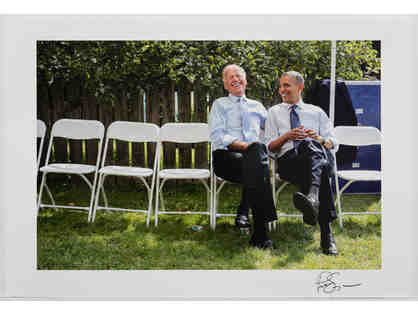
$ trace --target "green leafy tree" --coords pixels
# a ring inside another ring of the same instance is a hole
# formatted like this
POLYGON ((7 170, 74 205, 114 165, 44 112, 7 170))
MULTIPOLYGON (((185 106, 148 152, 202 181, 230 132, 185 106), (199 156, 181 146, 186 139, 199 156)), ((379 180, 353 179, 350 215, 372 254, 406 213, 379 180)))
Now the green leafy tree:
MULTIPOLYGON (((222 90, 223 85, 221 77, 221 73, 224 66, 231 63, 239 64, 246 70, 248 78, 248 96, 259 99, 268 104, 278 102, 277 83, 283 71, 294 70, 301 72, 306 79, 307 92, 315 79, 330 78, 330 58, 331 41, 325 41, 38 41, 37 46, 37 67, 38 83, 51 86, 59 81, 64 82, 79 81, 86 94, 93 95, 106 103, 118 103, 120 97, 137 93, 139 89, 146 90, 157 88, 163 88, 172 82, 177 83, 197 84, 211 92, 222 90)), ((380 59, 377 51, 373 49, 372 41, 337 41, 337 65, 336 72, 337 78, 347 80, 370 80, 380 76, 380 59)))

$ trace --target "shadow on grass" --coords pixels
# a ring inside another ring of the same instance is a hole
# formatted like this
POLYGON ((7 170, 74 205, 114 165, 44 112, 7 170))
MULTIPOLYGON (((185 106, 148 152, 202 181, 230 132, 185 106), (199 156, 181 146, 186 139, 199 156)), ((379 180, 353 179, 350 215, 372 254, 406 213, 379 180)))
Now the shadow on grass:
POLYGON ((313 235, 316 228, 304 225, 300 219, 293 219, 291 220, 283 221, 279 222, 279 231, 270 233, 271 237, 275 242, 277 249, 277 254, 281 257, 278 262, 274 265, 277 268, 285 268, 287 265, 301 262, 312 249, 306 249, 315 241, 313 235))
POLYGON ((348 217, 346 216, 343 220, 343 228, 338 227, 334 227, 334 232, 336 235, 343 234, 348 237, 354 239, 362 237, 366 237, 372 235, 376 235, 381 238, 381 220, 380 216, 370 216, 366 222, 360 221, 355 217, 348 217))
POLYGON ((260 256, 264 251, 253 249, 248 246, 249 236, 243 236, 228 222, 221 222, 215 232, 210 229, 208 217, 170 216, 161 217, 158 227, 151 226, 147 228, 145 224, 145 215, 138 219, 139 215, 115 214, 101 215, 94 224, 89 224, 80 221, 85 215, 70 213, 61 213, 57 212, 48 217, 40 217, 38 221, 38 269, 256 269, 260 256), (192 231, 191 226, 195 224, 200 225, 204 228, 200 232, 192 231))
MULTIPOLYGON (((248 245, 249 237, 241 234, 233 227, 233 217, 218 218, 216 232, 210 229, 208 216, 192 215, 160 215, 158 228, 154 226, 154 219, 147 228, 145 214, 98 211, 95 223, 87 223, 87 212, 63 210, 42 209, 38 218, 38 269, 112 269, 116 270, 143 269, 284 269, 292 268, 307 269, 315 262, 315 257, 321 254, 319 246, 318 235, 319 228, 306 226, 299 218, 279 219, 279 232, 271 232, 270 236, 278 247, 272 252, 252 248, 248 245), (204 228, 198 232, 192 230, 192 225, 199 225, 204 228), (308 260, 307 255, 315 255, 308 260)), ((206 205, 205 196, 201 188, 187 184, 165 192, 167 207, 172 208, 183 208, 189 210, 206 205)), ((344 229, 333 227, 337 235, 353 238, 364 237, 375 234, 380 235, 380 218, 363 219, 344 217, 344 229)), ((128 188, 122 191, 106 190, 111 205, 134 208, 146 208, 146 200, 142 192, 128 188)), ((88 199, 88 189, 70 190, 57 198, 65 204, 81 198, 88 199)), ((229 189, 223 195, 224 204, 231 208, 235 208, 240 196, 240 189, 229 189)), ((279 201, 292 213, 291 192, 284 192, 279 201)), ((370 200, 366 197, 367 206, 375 202, 376 198, 370 200)))

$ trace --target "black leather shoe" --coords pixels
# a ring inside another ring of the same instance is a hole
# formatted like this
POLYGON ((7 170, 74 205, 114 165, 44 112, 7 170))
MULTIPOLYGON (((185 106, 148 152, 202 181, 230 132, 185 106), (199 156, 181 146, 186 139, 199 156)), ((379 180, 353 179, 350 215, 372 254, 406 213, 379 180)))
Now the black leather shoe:
POLYGON ((321 233, 321 244, 320 242, 321 248, 323 253, 327 255, 334 255, 334 256, 338 254, 338 252, 335 240, 333 235, 332 232, 328 232, 330 233, 321 233))
POLYGON ((254 247, 259 248, 265 250, 274 250, 275 248, 275 246, 272 240, 269 239, 262 242, 256 242, 251 239, 250 241, 250 245, 254 247))
POLYGON ((316 225, 317 221, 319 205, 319 201, 318 200, 314 198, 309 194, 307 196, 299 192, 298 192, 293 195, 293 198, 294 206, 303 213, 303 219, 304 223, 314 226, 316 225))
POLYGON ((250 225, 249 220, 247 216, 238 214, 235 219, 235 226, 240 229, 245 228, 250 228, 250 225))

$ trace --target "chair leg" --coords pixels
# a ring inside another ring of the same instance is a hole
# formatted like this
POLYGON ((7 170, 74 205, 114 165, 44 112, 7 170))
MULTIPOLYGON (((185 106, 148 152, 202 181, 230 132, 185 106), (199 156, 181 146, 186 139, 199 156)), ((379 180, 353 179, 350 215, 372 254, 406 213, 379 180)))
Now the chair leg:
POLYGON ((152 207, 153 193, 152 189, 148 189, 148 199, 149 203, 148 206, 148 210, 146 220, 146 226, 149 227, 151 214, 152 214, 152 207))
POLYGON ((45 188, 48 194, 50 199, 51 199, 52 204, 55 206, 55 202, 51 192, 47 185, 48 184, 45 184, 45 188))
POLYGON ((158 226, 158 222, 159 206, 159 198, 160 192, 159 190, 160 180, 157 174, 156 187, 156 197, 155 214, 155 224, 156 228, 158 226))
MULTIPOLYGON (((91 185, 91 193, 89 209, 88 222, 90 222, 92 221, 94 200, 96 191, 98 192, 100 191, 96 189, 97 184, 97 170, 96 170, 94 178, 93 185, 91 185)), ((86 177, 86 182, 89 182, 86 177)), ((83 175, 80 176, 84 177, 83 175)))
POLYGON ((39 193, 37 207, 37 214, 38 216, 41 204, 42 195, 44 186, 45 186, 46 176, 47 173, 45 171, 42 176, 42 179, 39 193))
POLYGON ((102 185, 104 180, 104 178, 102 174, 99 175, 97 190, 97 193, 95 194, 95 198, 93 210, 92 216, 90 220, 90 222, 94 222, 95 220, 96 213, 98 205, 100 194, 100 190, 102 189, 102 185))
POLYGON ((216 193, 216 188, 215 179, 213 176, 212 189, 211 197, 212 207, 212 230, 215 230, 216 224, 216 209, 214 200, 216 193))
POLYGON ((274 205, 277 206, 277 202, 276 187, 276 180, 275 173, 273 173, 272 186, 272 190, 274 205))
POLYGON ((217 211, 218 199, 218 193, 216 191, 216 185, 214 185, 213 205, 213 210, 212 208, 213 216, 213 228, 211 229, 215 230, 216 228, 217 211))
POLYGON ((341 195, 339 187, 338 178, 336 175, 335 177, 336 192, 337 202, 338 214, 339 220, 339 224, 340 228, 343 228, 342 212, 341 207, 341 198, 340 200, 341 195))
MULTIPOLYGON (((105 191, 104 186, 104 182, 107 176, 108 175, 103 175, 101 186, 101 188, 102 196, 104 201, 105 207, 109 207, 108 201, 105 191)), ((99 189, 96 191, 100 191, 99 189)))
POLYGON ((211 207, 211 203, 210 192, 208 189, 207 194, 207 208, 209 213, 210 213, 211 207))

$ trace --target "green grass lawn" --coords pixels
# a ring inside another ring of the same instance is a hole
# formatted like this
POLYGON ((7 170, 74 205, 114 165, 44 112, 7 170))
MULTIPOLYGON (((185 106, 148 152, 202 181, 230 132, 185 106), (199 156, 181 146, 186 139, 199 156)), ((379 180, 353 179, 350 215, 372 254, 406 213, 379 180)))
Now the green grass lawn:
MULTIPOLYGON (((233 227, 233 217, 222 217, 217 219, 217 227, 215 231, 209 229, 209 216, 191 215, 160 215, 158 228, 154 226, 154 219, 151 226, 147 229, 145 214, 98 211, 95 223, 87 223, 87 211, 45 209, 40 210, 37 227, 38 269, 47 270, 85 269, 83 270, 200 269, 244 270, 249 269, 380 269, 382 264, 381 255, 381 217, 373 215, 361 216, 344 216, 344 229, 339 228, 336 220, 332 225, 340 254, 336 257, 323 255, 319 246, 319 226, 313 227, 303 224, 300 218, 280 218, 278 231, 269 233, 277 248, 273 251, 265 251, 248 246, 249 236, 241 234, 233 227), (200 231, 195 231, 191 228, 196 224, 204 228, 200 231)), ((200 210, 206 206, 206 192, 201 184, 185 184, 181 183, 165 187, 165 197, 167 208, 175 210, 200 210)), ((106 189, 110 207, 146 208, 147 204, 145 193, 141 185, 131 182, 131 184, 111 186, 106 189)), ((76 185, 66 184, 49 185, 57 204, 89 205, 89 189, 81 183, 76 185)), ((343 197, 342 203, 344 210, 380 210, 379 195, 348 195, 343 197)), ((222 191, 219 208, 229 208, 228 212, 234 213, 239 203, 240 189, 239 185, 227 184, 222 191)), ((280 195, 280 210, 287 213, 297 213, 291 201, 295 188, 289 185, 280 195)), ((45 193, 45 202, 49 201, 45 193)))

